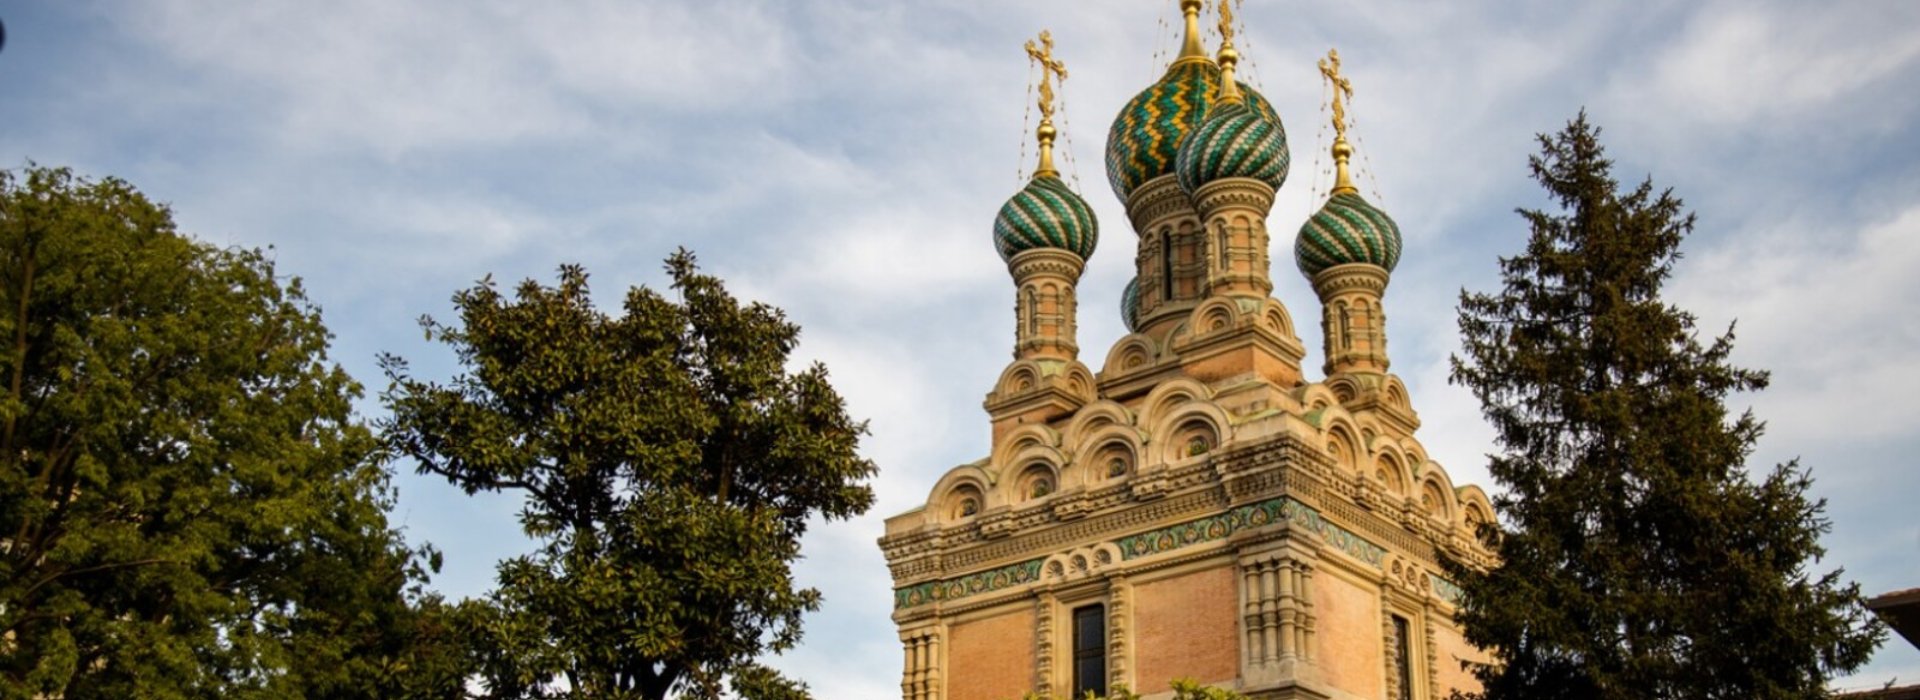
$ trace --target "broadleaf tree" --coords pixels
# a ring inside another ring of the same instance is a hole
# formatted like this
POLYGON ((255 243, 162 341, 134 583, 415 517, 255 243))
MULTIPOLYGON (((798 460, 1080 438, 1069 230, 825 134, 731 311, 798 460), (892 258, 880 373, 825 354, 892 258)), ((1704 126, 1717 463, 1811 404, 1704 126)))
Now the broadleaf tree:
MULTIPOLYGON (((325 355, 330 337, 297 279, 283 281, 263 251, 214 247, 177 232, 170 212, 120 179, 89 180, 64 169, 33 166, 0 173, 0 698, 391 697, 408 681, 378 671, 406 663, 417 618, 411 603, 431 561, 406 548, 384 517, 392 498, 377 439, 352 413, 359 386, 325 355)), ((456 679, 464 663, 458 652, 446 655, 456 679)))
POLYGON ((421 320, 429 336, 452 347, 465 372, 443 383, 416 378, 403 358, 386 356, 391 416, 384 428, 391 447, 468 492, 509 492, 524 496, 521 524, 537 544, 534 552, 502 562, 480 644, 482 686, 493 697, 714 698, 727 691, 755 700, 807 697, 804 686, 758 663, 761 656, 791 648, 800 638, 802 613, 818 609, 819 592, 795 586, 791 569, 809 522, 851 517, 870 507, 872 464, 857 452, 866 424, 851 419, 820 364, 789 373, 787 366, 800 329, 772 306, 740 303, 684 249, 667 259, 672 296, 642 286, 629 290, 617 316, 594 306, 583 268, 563 265, 553 287, 528 279, 507 295, 489 280, 454 294, 458 324, 421 320))
POLYGON ((1541 152, 1529 162, 1555 207, 1519 210, 1532 229, 1522 253, 1501 259, 1502 287, 1493 293, 1462 293, 1459 314, 1464 356, 1454 358, 1451 379, 1473 391, 1497 435, 1499 450, 1489 462, 1501 524, 1484 533, 1495 545, 1499 564, 1486 572, 1451 563, 1448 571, 1464 590, 1459 616, 1469 641, 1492 652, 1492 662, 1475 668, 1485 698, 1822 698, 1826 679, 1862 665, 1884 632, 1865 610, 1858 586, 1814 569, 1823 552, 1818 539, 1829 527, 1808 470, 1791 461, 1757 473, 1744 466, 1764 426, 1751 412, 1731 413, 1726 405, 1736 394, 1764 389, 1768 374, 1732 365, 1733 330, 1702 341, 1693 315, 1664 301, 1660 294, 1696 221, 1678 198, 1646 181, 1623 190, 1614 179, 1597 130, 1583 113, 1559 133, 1539 136, 1541 152))

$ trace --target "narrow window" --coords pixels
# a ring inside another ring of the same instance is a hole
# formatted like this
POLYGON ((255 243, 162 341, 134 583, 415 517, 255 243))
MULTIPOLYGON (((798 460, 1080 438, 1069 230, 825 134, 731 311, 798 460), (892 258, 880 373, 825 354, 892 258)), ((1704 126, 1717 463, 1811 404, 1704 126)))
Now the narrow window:
POLYGON ((1398 680, 1396 699, 1401 700, 1414 700, 1412 665, 1410 653, 1409 624, 1405 618, 1395 615, 1392 618, 1393 637, 1392 641, 1395 658, 1395 672, 1398 680))
POLYGON ((1090 692, 1098 696, 1107 695, 1106 668, 1106 633, 1104 605, 1095 604, 1078 608, 1073 611, 1073 697, 1078 698, 1090 692))
POLYGON ((1216 265, 1222 271, 1226 271, 1228 267, 1228 231, 1224 224, 1217 230, 1216 265))
POLYGON ((1160 251, 1164 284, 1162 288, 1163 300, 1171 300, 1173 296, 1173 256, 1174 252, 1171 243, 1169 230, 1163 229, 1160 233, 1160 251))

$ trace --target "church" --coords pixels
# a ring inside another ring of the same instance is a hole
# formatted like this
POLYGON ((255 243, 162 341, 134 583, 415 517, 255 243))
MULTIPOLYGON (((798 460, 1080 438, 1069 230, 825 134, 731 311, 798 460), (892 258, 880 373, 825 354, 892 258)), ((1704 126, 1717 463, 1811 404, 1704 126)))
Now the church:
POLYGON ((1014 700, 1029 692, 1056 698, 1129 689, 1150 698, 1170 696, 1169 681, 1184 678, 1258 698, 1433 700, 1475 685, 1461 661, 1482 659, 1451 619, 1457 588, 1441 575, 1442 556, 1485 566, 1492 556, 1475 535, 1494 512, 1480 488, 1455 485, 1415 437, 1420 423, 1405 386, 1389 369, 1385 295, 1403 246, 1397 224, 1354 187, 1342 95, 1352 93, 1333 53, 1319 66, 1333 89, 1335 183, 1321 208, 1304 222, 1277 221, 1314 292, 1325 339, 1314 378, 1289 305, 1272 296, 1269 213, 1289 170, 1290 152, 1280 117, 1258 92, 1236 79, 1232 19, 1223 2, 1218 51, 1202 45, 1199 0, 1182 0, 1185 42, 1162 76, 1119 109, 1106 144, 1106 170, 1134 233, 1136 276, 1125 288, 1121 313, 1129 332, 1100 355, 1082 355, 1076 337, 1076 285, 1100 233, 1092 211, 1053 168, 1052 75, 1062 74, 1046 35, 1030 52, 1041 65, 1039 159, 1031 180, 1000 209, 991 236, 1012 277, 1015 330, 1011 360, 985 397, 992 439, 985 458, 946 470, 921 506, 889 518, 880 543, 893 579, 893 617, 905 652, 901 689, 906 700, 1014 700))

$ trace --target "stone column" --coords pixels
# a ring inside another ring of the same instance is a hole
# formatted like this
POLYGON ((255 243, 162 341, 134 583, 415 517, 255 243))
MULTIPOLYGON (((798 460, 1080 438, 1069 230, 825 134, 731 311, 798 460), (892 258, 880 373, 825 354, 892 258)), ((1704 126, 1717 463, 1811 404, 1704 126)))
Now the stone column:
POLYGON ((901 637, 905 653, 905 666, 903 672, 902 691, 904 700, 939 700, 943 695, 942 679, 939 669, 944 665, 940 652, 940 637, 937 627, 926 627, 902 632, 901 637))

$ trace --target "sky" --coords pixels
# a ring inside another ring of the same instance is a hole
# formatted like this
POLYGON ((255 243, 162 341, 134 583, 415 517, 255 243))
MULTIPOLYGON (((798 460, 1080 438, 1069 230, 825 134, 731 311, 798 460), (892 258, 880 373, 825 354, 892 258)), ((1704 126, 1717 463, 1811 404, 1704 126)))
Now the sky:
MULTIPOLYGON (((0 168, 36 163, 125 179, 172 208, 182 230, 219 245, 269 248, 281 274, 300 277, 336 337, 331 356, 369 388, 361 414, 379 418, 377 353, 396 352, 429 378, 457 371, 451 351, 422 340, 418 317, 451 318, 450 294, 483 278, 550 281, 561 263, 584 263, 604 303, 633 285, 661 286, 663 258, 683 245, 740 296, 781 306, 804 330, 796 361, 824 361, 854 415, 871 421, 863 452, 879 464, 876 506, 864 517, 814 526, 796 574, 826 596, 800 647, 773 661, 829 699, 898 697, 899 656, 886 568, 876 545, 885 517, 919 505, 945 468, 982 457, 989 444, 982 398, 1011 355, 1013 286, 990 241, 991 218, 1032 166, 1032 71, 1020 45, 1047 28, 1070 72, 1062 94, 1065 170, 1106 226, 1080 285, 1082 358, 1096 367, 1122 331, 1117 308, 1136 240, 1103 174, 1105 131, 1124 100, 1156 79, 1178 42, 1175 0, 927 0, 885 3, 755 0, 724 2, 301 1, 0 0, 0 168)), ((1621 181, 1671 187, 1700 218, 1666 293, 1712 336, 1738 321, 1735 362, 1772 371, 1771 388, 1732 399, 1770 425, 1749 465, 1758 470, 1796 457, 1812 471, 1832 527, 1818 573, 1841 567, 1870 594, 1920 586, 1920 432, 1910 424, 1920 411, 1920 230, 1920 3, 1755 1, 1250 3, 1241 7, 1244 76, 1274 104, 1289 132, 1295 163, 1270 218, 1277 297, 1301 320, 1318 313, 1313 292, 1291 265, 1292 236, 1329 187, 1325 94, 1313 61, 1337 46, 1357 94, 1351 106, 1364 194, 1399 221, 1406 247, 1386 296, 1392 361, 1425 425, 1417 435, 1458 483, 1483 483, 1492 437, 1469 393, 1446 382, 1459 290, 1493 290, 1499 256, 1517 253, 1527 231, 1513 209, 1548 204, 1525 170, 1538 133, 1556 130, 1582 109, 1599 125, 1621 181)), ((496 560, 525 551, 511 496, 473 498, 398 463, 396 524, 447 554, 435 587, 455 597, 487 592, 496 560)), ((1896 636, 1843 689, 1920 682, 1920 653, 1896 636)), ((1322 361, 1317 323, 1299 323, 1312 376, 1322 361)))

